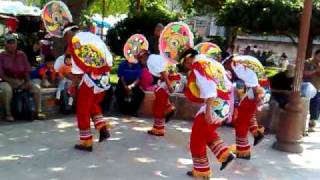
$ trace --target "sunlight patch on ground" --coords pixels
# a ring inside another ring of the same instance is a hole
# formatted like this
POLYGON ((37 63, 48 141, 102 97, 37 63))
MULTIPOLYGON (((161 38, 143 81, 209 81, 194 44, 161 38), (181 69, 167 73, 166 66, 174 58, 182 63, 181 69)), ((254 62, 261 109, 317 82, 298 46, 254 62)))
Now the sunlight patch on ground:
POLYGON ((59 122, 59 123, 56 127, 60 129, 62 129, 72 127, 74 126, 74 123, 64 122, 59 122))
POLYGON ((153 159, 148 157, 137 157, 133 159, 136 161, 142 163, 152 163, 156 161, 156 160, 153 159))
POLYGON ((145 132, 146 132, 152 128, 150 127, 133 127, 132 129, 136 131, 145 132))
POLYGON ((98 168, 98 166, 93 164, 94 165, 89 165, 88 167, 89 169, 93 169, 98 168))
POLYGON ((192 165, 193 164, 192 159, 180 158, 178 158, 177 161, 178 164, 183 165, 192 165))
POLYGON ((179 127, 175 129, 184 133, 191 133, 191 129, 189 128, 183 128, 179 127))
POLYGON ((35 155, 22 155, 16 154, 18 155, 12 155, 4 156, 0 156, 0 161, 10 161, 19 160, 21 158, 31 158, 35 155))
POLYGON ((129 148, 128 151, 137 151, 141 149, 138 147, 132 147, 134 148, 129 148))
POLYGON ((170 176, 164 175, 162 171, 156 171, 153 173, 157 176, 164 178, 168 178, 170 176))
POLYGON ((63 167, 51 167, 53 168, 49 168, 49 170, 55 172, 63 171, 66 169, 63 167))
POLYGON ((117 137, 113 138, 110 138, 107 140, 112 141, 118 141, 122 139, 123 138, 117 137))
POLYGON ((309 169, 320 169, 319 163, 319 159, 318 159, 320 151, 320 150, 315 150, 315 149, 311 151, 305 151, 302 156, 298 154, 290 154, 289 153, 288 158, 292 164, 294 164, 300 166, 300 168, 309 169))
POLYGON ((37 150, 40 152, 48 151, 50 149, 46 148, 41 148, 37 150))

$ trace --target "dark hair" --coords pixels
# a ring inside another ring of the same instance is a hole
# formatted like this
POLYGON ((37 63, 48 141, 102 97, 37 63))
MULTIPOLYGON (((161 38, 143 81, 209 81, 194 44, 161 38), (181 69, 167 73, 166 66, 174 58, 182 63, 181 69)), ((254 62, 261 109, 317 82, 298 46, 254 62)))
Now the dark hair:
POLYGON ((52 55, 47 55, 44 60, 45 63, 50 62, 54 62, 55 61, 55 57, 52 55))
POLYGON ((181 61, 188 56, 189 57, 196 57, 194 56, 198 55, 198 51, 197 51, 192 48, 188 49, 182 53, 179 57, 179 61, 181 61))
POLYGON ((320 49, 318 49, 315 51, 315 55, 318 55, 320 53, 320 49))

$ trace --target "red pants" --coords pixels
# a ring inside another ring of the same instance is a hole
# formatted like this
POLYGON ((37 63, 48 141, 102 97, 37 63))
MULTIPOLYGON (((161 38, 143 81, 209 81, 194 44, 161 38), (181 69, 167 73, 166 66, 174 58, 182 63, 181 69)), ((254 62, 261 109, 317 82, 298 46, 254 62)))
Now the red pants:
POLYGON ((237 155, 238 157, 250 155, 250 146, 248 138, 248 133, 250 129, 253 132, 258 128, 255 116, 257 108, 257 104, 256 104, 255 100, 250 100, 249 98, 245 97, 241 102, 238 108, 238 113, 234 123, 236 132, 236 143, 237 155))
POLYGON ((88 145, 92 145, 92 137, 90 125, 90 119, 92 118, 93 121, 96 129, 99 130, 102 128, 106 127, 106 124, 102 114, 102 109, 101 111, 100 103, 103 99, 105 93, 103 92, 98 94, 94 94, 93 88, 90 88, 84 83, 83 82, 78 91, 77 102, 77 122, 79 130, 80 136, 80 142, 85 144, 88 145))
POLYGON ((154 124, 152 130, 155 134, 163 135, 164 133, 165 117, 167 114, 168 113, 174 109, 174 107, 171 103, 169 99, 169 94, 162 88, 160 88, 155 90, 155 98, 153 106, 153 108, 154 124))
POLYGON ((205 118, 204 112, 195 117, 194 122, 192 129, 190 142, 190 146, 193 162, 193 174, 200 177, 203 176, 210 176, 211 173, 210 168, 209 160, 208 160, 206 148, 209 147, 216 157, 219 162, 224 162, 229 155, 229 147, 225 146, 223 141, 216 132, 216 129, 221 125, 217 124, 208 124, 205 118))

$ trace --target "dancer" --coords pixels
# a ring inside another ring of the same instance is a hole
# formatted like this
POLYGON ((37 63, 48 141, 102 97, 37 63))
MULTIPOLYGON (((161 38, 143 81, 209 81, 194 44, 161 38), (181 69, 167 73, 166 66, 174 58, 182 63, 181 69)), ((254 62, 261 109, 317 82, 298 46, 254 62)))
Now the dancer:
POLYGON ((231 150, 231 147, 226 146, 223 141, 219 136, 216 131, 223 121, 228 118, 230 112, 230 108, 227 102, 229 99, 229 92, 231 84, 228 83, 224 68, 220 63, 203 55, 197 55, 198 53, 193 49, 189 49, 180 56, 180 61, 189 71, 187 90, 186 90, 185 94, 191 101, 204 103, 195 116, 190 139, 190 145, 193 162, 193 170, 188 172, 187 175, 197 178, 198 177, 209 179, 211 175, 210 166, 206 151, 207 145, 221 164, 220 170, 223 170, 235 157, 231 150))
POLYGON ((99 143, 110 137, 109 129, 110 127, 106 122, 101 109, 100 104, 103 99, 105 94, 104 92, 110 88, 109 79, 109 72, 112 65, 112 57, 104 43, 99 37, 89 32, 78 32, 78 27, 72 24, 65 26, 63 33, 68 45, 68 47, 72 56, 72 72, 77 79, 72 83, 74 88, 79 86, 77 93, 77 105, 76 114, 80 137, 80 142, 74 146, 75 149, 87 151, 92 151, 93 147, 93 139, 90 128, 90 119, 94 122, 94 126, 99 132, 99 143))
POLYGON ((264 68, 256 58, 249 56, 230 56, 224 63, 226 69, 232 73, 233 79, 237 84, 237 93, 238 104, 236 105, 234 119, 234 124, 236 132, 236 154, 238 158, 249 160, 251 157, 251 150, 250 145, 248 139, 248 133, 251 132, 254 138, 254 146, 260 143, 264 137, 264 128, 258 125, 256 118, 256 114, 258 107, 269 101, 270 97, 270 93, 269 84, 265 74, 264 73, 264 68))
POLYGON ((161 82, 154 92, 155 94, 155 98, 153 106, 153 111, 154 121, 153 128, 146 133, 157 136, 164 136, 165 132, 165 123, 169 123, 170 119, 174 114, 175 110, 175 106, 171 103, 169 98, 171 94, 175 92, 175 86, 180 79, 180 74, 175 72, 175 66, 171 66, 171 70, 170 68, 160 55, 152 55, 148 57, 148 66, 150 71, 154 76, 159 77, 161 82))

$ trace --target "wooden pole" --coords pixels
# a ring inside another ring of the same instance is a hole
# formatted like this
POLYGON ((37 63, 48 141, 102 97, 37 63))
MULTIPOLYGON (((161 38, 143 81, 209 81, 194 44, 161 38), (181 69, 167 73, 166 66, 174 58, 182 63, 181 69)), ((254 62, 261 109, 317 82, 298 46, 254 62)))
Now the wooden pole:
POLYGON ((287 152, 296 153, 300 153, 304 150, 301 146, 301 141, 303 132, 302 130, 305 125, 306 115, 307 110, 302 101, 300 94, 301 83, 303 78, 304 62, 305 60, 309 34, 311 17, 312 15, 312 10, 313 0, 304 0, 304 7, 300 25, 300 32, 298 46, 298 51, 296 61, 296 68, 293 86, 293 90, 288 103, 286 106, 285 112, 281 115, 278 126, 279 126, 276 138, 278 140, 274 143, 273 147, 278 150, 287 152))

